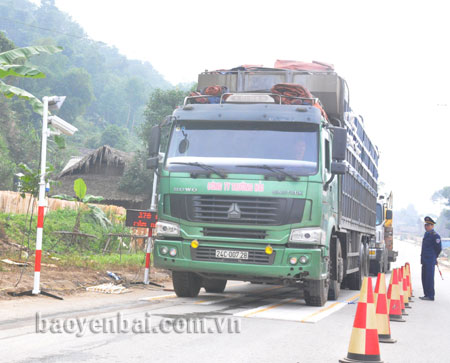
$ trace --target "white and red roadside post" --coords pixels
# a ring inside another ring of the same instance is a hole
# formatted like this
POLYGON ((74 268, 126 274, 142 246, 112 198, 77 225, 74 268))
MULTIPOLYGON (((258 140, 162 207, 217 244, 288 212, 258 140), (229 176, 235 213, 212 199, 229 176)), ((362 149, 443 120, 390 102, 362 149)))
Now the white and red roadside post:
POLYGON ((48 132, 48 97, 43 97, 43 120, 42 131, 41 154, 41 160, 40 177, 39 188, 38 211, 37 231, 36 238, 35 264, 34 279, 34 284, 32 294, 37 295, 40 293, 40 273, 41 267, 42 245, 43 234, 44 214, 44 209, 47 205, 45 198, 45 189, 46 159, 47 142, 48 132))
POLYGON ((151 226, 149 227, 147 243, 146 256, 145 263, 144 280, 144 284, 148 285, 149 284, 150 266, 150 257, 152 250, 152 228, 151 226))
MULTIPOLYGON (((153 228, 150 224, 149 229, 147 242, 146 259, 144 277, 144 284, 148 285, 150 282, 149 278, 150 272, 150 257, 152 252, 153 238, 153 228)), ((153 181, 152 192, 151 204, 150 209, 151 213, 157 213, 157 191, 158 175, 155 170, 153 181)))
MULTIPOLYGON (((68 135, 73 135, 78 129, 65 121, 55 116, 51 116, 50 120, 51 124, 57 131, 51 131, 48 129, 49 119, 48 111, 55 111, 60 109, 66 97, 64 96, 53 96, 51 97, 43 97, 43 117, 42 132, 41 149, 40 172, 39 192, 38 201, 38 216, 36 238, 35 265, 34 280, 33 290, 30 292, 34 295, 43 294, 45 293, 40 291, 40 277, 42 250, 43 232, 45 208, 48 204, 45 198, 46 188, 46 183, 45 179, 46 173, 46 164, 47 140, 48 136, 62 133, 68 135)), ((60 299, 62 298, 56 296, 45 292, 46 295, 60 299)))

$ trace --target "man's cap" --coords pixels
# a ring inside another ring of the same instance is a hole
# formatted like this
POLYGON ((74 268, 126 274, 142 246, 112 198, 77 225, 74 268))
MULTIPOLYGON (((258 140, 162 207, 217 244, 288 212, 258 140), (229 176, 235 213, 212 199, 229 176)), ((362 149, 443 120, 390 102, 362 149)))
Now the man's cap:
POLYGON ((427 216, 424 219, 425 223, 427 224, 431 224, 433 225, 437 223, 431 218, 432 217, 427 216))

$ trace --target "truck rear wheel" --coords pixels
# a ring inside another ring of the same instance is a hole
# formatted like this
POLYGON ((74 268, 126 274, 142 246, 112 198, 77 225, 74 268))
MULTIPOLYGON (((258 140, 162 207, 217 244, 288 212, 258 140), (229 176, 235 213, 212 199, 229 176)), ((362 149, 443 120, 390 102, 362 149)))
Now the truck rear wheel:
POLYGON ((361 243, 360 252, 358 259, 358 265, 359 269, 358 271, 347 276, 347 286, 352 290, 360 290, 362 285, 363 277, 368 276, 369 270, 368 248, 366 244, 361 243))
POLYGON ((224 292, 227 282, 227 280, 217 279, 203 279, 203 288, 204 286, 206 292, 211 293, 220 293, 224 292))
POLYGON ((326 303, 328 295, 329 284, 327 279, 323 280, 308 280, 307 285, 304 290, 304 298, 307 305, 312 306, 322 306, 326 303))
POLYGON ((343 261, 341 245, 339 241, 336 236, 332 236, 331 240, 330 261, 330 277, 328 295, 328 300, 337 300, 340 294, 341 284, 343 277, 344 261, 343 261))
POLYGON ((370 274, 374 275, 378 275, 379 272, 383 272, 383 261, 371 260, 370 261, 370 274))
POLYGON ((350 290, 360 290, 362 285, 363 274, 361 270, 361 260, 359 263, 359 267, 360 269, 358 271, 347 276, 347 285, 350 290))
POLYGON ((173 271, 172 274, 173 287, 175 292, 178 297, 196 297, 200 291, 201 285, 201 279, 198 275, 191 272, 177 271, 173 271))

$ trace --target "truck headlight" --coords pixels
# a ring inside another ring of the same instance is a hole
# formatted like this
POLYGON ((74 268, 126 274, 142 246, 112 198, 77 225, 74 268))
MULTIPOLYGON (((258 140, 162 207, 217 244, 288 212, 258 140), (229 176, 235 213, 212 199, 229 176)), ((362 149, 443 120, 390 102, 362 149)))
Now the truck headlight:
POLYGON ((305 264, 308 263, 309 259, 308 256, 303 255, 303 257, 302 255, 299 259, 299 261, 301 264, 305 264))
POLYGON ((300 228, 296 229, 292 229, 290 234, 289 241, 290 242, 315 243, 318 244, 325 244, 325 239, 326 235, 324 231, 319 228, 300 228))
POLYGON ((179 224, 171 222, 163 221, 158 221, 156 224, 156 235, 159 236, 180 236, 180 228, 179 224))

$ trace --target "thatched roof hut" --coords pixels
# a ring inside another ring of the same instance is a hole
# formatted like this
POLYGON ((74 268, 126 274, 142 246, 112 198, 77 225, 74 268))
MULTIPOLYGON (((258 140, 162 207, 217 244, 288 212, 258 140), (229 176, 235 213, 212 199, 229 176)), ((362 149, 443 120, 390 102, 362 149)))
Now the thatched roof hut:
POLYGON ((63 194, 74 196, 73 183, 78 178, 82 178, 85 182, 87 186, 87 193, 98 196, 102 196, 104 199, 102 203, 120 206, 130 209, 148 208, 149 202, 149 196, 129 194, 119 189, 119 184, 126 167, 132 160, 134 154, 124 152, 113 148, 107 145, 101 147, 88 153, 80 160, 73 158, 58 176, 58 180, 61 184, 52 188, 50 195, 63 194))

